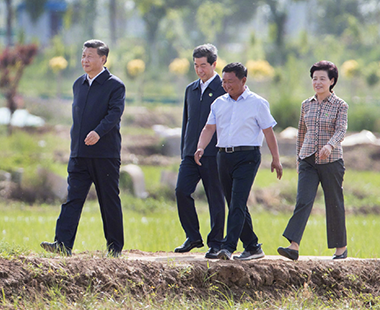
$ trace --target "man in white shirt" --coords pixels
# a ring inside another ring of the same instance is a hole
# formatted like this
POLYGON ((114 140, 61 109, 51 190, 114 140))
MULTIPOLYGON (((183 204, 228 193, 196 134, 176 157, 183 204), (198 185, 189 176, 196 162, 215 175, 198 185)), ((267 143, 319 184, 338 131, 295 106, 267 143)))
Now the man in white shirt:
POLYGON ((239 256, 234 256, 234 259, 243 260, 257 259, 265 256, 257 237, 253 230, 251 217, 246 203, 255 177, 261 161, 260 147, 265 137, 272 156, 271 171, 276 170, 278 180, 282 178, 282 167, 280 161, 278 147, 273 128, 277 124, 270 113, 269 104, 265 99, 250 91, 246 85, 247 69, 240 63, 231 63, 224 67, 222 81, 226 94, 216 99, 212 105, 208 120, 200 136, 197 149, 194 155, 194 160, 198 165, 202 165, 204 150, 216 130, 217 134, 219 151, 217 157, 219 177, 229 209, 227 224, 227 234, 220 250, 217 254, 217 258, 229 260, 236 249, 239 238, 243 242, 244 252, 239 256))

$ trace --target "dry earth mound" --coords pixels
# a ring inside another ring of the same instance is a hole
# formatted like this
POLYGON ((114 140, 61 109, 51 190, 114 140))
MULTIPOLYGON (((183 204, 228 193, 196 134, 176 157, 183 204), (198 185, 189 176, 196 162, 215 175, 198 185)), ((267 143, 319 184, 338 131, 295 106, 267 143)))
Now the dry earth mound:
POLYGON ((343 261, 321 260, 302 260, 295 262, 278 259, 263 259, 249 262, 196 260, 178 259, 168 258, 162 253, 149 253, 137 251, 125 251, 123 257, 119 259, 106 258, 101 255, 84 253, 67 258, 56 257, 52 258, 45 258, 29 256, 10 259, 0 258, 0 291, 6 300, 43 298, 48 301, 52 296, 52 291, 59 291, 71 302, 81 299, 85 294, 92 293, 101 298, 120 298, 128 293, 135 298, 163 298, 174 295, 185 296, 190 299, 220 296, 230 296, 235 300, 243 299, 254 300, 270 299, 274 300, 286 297, 315 294, 319 298, 328 299, 332 298, 347 299, 360 297, 363 302, 373 305, 379 294, 380 282, 380 265, 378 260, 363 260, 355 259, 343 261))

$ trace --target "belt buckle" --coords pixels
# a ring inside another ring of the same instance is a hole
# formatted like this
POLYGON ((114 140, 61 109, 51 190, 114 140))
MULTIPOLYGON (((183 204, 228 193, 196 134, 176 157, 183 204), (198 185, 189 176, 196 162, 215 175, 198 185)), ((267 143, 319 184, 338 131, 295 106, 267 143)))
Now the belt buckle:
POLYGON ((234 151, 234 147, 225 147, 225 152, 228 153, 233 153, 234 151))

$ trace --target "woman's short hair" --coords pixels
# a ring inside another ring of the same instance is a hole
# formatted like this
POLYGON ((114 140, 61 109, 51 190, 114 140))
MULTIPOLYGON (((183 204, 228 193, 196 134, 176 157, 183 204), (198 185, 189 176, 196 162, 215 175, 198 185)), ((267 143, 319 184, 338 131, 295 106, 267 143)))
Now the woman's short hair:
POLYGON ((310 70, 310 75, 312 79, 315 71, 326 71, 330 80, 334 78, 334 82, 330 87, 330 92, 336 84, 338 79, 338 70, 336 65, 329 61, 323 60, 316 63, 312 66, 310 70))
POLYGON ((234 62, 236 63, 231 63, 226 65, 223 69, 222 72, 234 72, 238 79, 239 78, 241 80, 245 77, 247 77, 247 69, 245 66, 238 62, 234 62))

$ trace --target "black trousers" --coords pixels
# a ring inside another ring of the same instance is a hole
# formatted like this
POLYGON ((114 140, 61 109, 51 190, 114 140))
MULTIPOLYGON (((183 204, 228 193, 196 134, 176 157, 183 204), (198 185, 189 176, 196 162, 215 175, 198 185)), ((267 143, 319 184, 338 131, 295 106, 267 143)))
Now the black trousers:
POLYGON ((193 241, 202 239, 199 229, 199 224, 198 217, 196 212, 194 200, 192 196, 200 179, 202 181, 208 202, 210 215, 210 222, 211 230, 207 237, 207 243, 209 247, 220 248, 223 237, 225 216, 225 203, 222 188, 219 180, 216 159, 214 156, 206 156, 201 159, 202 166, 197 165, 192 156, 185 156, 181 162, 177 181, 176 190, 177 207, 181 224, 186 234, 186 237, 193 241))
POLYGON ((56 230, 55 241, 62 242, 69 248, 73 248, 75 238, 83 206, 91 185, 94 182, 97 194, 103 223, 104 234, 107 242, 107 247, 109 251, 121 251, 124 245, 123 226, 123 220, 121 204, 119 196, 119 182, 120 160, 113 158, 70 158, 68 166, 68 197, 66 203, 62 204, 61 211, 56 224, 56 230))
POLYGON ((299 168, 298 187, 296 204, 294 212, 283 234, 283 236, 289 240, 300 244, 305 228, 313 206, 319 183, 321 183, 323 189, 325 201, 328 248, 336 248, 347 246, 346 233, 344 200, 342 184, 345 171, 344 163, 342 159, 328 164, 315 164, 315 156, 313 155, 300 161, 299 168))
POLYGON ((247 151, 242 151, 231 153, 219 152, 217 158, 219 175, 223 188, 224 194, 226 198, 229 209, 227 221, 227 234, 222 247, 233 253, 236 249, 239 238, 242 242, 245 250, 254 250, 258 245, 258 238, 253 230, 251 217, 247 206, 247 202, 253 182, 261 162, 261 154, 259 148, 258 149, 247 151))

